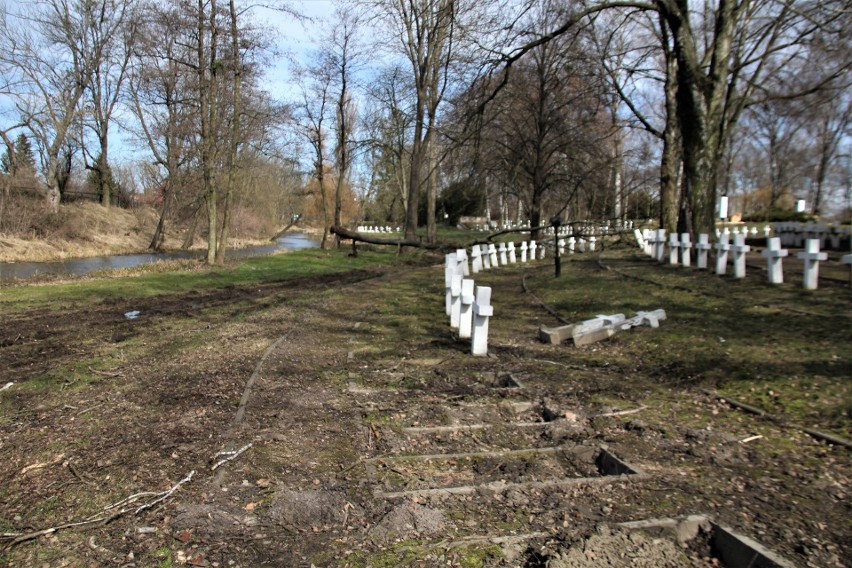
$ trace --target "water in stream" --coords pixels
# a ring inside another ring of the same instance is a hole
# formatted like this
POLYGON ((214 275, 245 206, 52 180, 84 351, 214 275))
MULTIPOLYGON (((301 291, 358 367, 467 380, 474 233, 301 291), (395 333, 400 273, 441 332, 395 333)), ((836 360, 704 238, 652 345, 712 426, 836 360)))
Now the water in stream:
MULTIPOLYGON (((25 280, 41 275, 78 276, 92 272, 102 270, 129 268, 164 260, 187 259, 199 259, 205 257, 206 251, 196 250, 194 251, 175 251, 171 252, 108 256, 73 259, 50 262, 0 262, 0 281, 25 280)), ((267 255, 280 250, 299 250, 319 247, 319 241, 304 233, 290 233, 282 236, 273 244, 225 251, 228 258, 243 258, 267 255)))

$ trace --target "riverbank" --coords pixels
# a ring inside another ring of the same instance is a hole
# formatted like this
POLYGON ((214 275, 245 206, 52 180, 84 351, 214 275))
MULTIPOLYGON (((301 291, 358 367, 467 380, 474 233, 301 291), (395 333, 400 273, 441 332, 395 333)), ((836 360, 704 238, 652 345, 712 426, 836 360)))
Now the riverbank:
MULTIPOLYGON (((32 231, 27 236, 0 234, 0 262, 48 262, 116 255, 139 254, 146 253, 158 221, 158 212, 150 206, 141 206, 131 209, 114 208, 107 209, 96 203, 74 203, 63 205, 58 215, 48 225, 32 231)), ((172 225, 166 230, 165 250, 180 250, 185 235, 182 227, 172 225)), ((268 240, 256 238, 229 238, 229 248, 236 249, 270 244, 268 240)), ((197 235, 189 250, 206 250, 206 241, 197 235)))

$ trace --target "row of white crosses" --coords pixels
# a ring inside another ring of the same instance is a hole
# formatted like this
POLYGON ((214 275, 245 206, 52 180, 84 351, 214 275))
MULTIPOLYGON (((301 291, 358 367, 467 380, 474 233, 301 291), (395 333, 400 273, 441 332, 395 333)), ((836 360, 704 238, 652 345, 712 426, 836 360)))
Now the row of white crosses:
MULTIPOLYGON (((711 246, 708 234, 699 234, 699 241, 695 244, 696 254, 696 268, 707 269, 709 252, 711 248, 716 250, 715 274, 726 275, 729 253, 733 258, 734 277, 740 279, 746 277, 746 255, 752 248, 745 243, 746 233, 735 233, 733 243, 730 242, 730 235, 727 231, 720 234, 716 243, 711 246)), ((650 256, 661 262, 665 261, 666 243, 669 251, 668 263, 674 265, 680 264, 686 267, 691 266, 691 251, 693 247, 689 233, 671 233, 667 242, 664 229, 640 231, 636 229, 634 234, 640 247, 650 256)), ((827 254, 820 251, 820 239, 807 239, 805 243, 805 250, 796 256, 803 261, 803 285, 805 289, 812 290, 817 289, 818 281, 819 262, 827 259, 827 254)), ((778 236, 767 239, 767 248, 760 254, 767 259, 769 282, 773 284, 783 283, 783 274, 782 259, 788 255, 788 250, 781 248, 781 240, 778 236)), ((844 256, 842 262, 852 265, 852 255, 844 256)))
POLYGON ((474 280, 465 277, 470 275, 470 267, 468 263, 467 253, 465 249, 460 249, 455 253, 446 254, 445 262, 446 313, 450 318, 451 329, 458 330, 458 338, 471 340, 471 353, 475 356, 487 356, 488 319, 493 315, 493 307, 491 303, 491 287, 475 286, 474 280))
POLYGON ((829 247, 835 250, 840 250, 844 240, 852 238, 852 227, 840 226, 834 226, 810 221, 806 223, 792 222, 779 222, 773 224, 774 235, 780 238, 782 246, 803 247, 805 241, 811 239, 818 239, 820 244, 820 250, 829 247))

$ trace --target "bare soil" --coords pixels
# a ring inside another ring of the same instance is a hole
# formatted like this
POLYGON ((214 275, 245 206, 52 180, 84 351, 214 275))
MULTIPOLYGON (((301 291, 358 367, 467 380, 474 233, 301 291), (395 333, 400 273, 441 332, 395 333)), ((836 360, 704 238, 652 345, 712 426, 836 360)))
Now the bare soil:
MULTIPOLYGON (((442 266, 436 264, 395 270, 359 270, 328 277, 144 299, 129 305, 117 301, 9 312, 0 322, 3 381, 16 384, 0 393, 0 523, 4 546, 0 564, 11 566, 714 566, 713 553, 701 538, 681 545, 671 536, 624 530, 619 522, 702 513, 758 541, 799 566, 836 567, 852 565, 849 494, 850 449, 816 440, 794 427, 738 411, 708 393, 705 380, 625 358, 620 338, 582 348, 545 345, 537 339, 538 326, 557 323, 521 286, 525 275, 553 269, 512 267, 483 274, 476 280, 492 286, 495 307, 487 358, 471 358, 468 345, 454 336, 445 318, 442 266), (603 446, 643 475, 604 475, 594 460, 603 446), (134 495, 139 506, 172 489, 192 471, 194 476, 153 506, 116 515, 110 506, 134 495), (39 532, 105 515, 104 521, 39 532), (141 312, 136 320, 122 315, 131 308, 141 312), (507 374, 521 386, 506 387, 507 374)), ((572 263, 571 268, 595 279, 605 272, 595 263, 572 263)), ((849 313, 849 291, 837 287, 839 311, 849 313)), ((630 332, 652 338, 653 329, 630 332)), ((625 279, 624 286, 651 286, 625 279)), ((726 299, 713 298, 722 313, 726 299)))

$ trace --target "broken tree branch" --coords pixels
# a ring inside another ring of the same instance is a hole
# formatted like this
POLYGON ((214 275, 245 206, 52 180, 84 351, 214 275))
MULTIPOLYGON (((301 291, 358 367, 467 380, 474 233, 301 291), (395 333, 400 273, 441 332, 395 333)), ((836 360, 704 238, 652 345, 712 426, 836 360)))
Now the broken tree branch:
POLYGON ((105 525, 115 519, 132 511, 137 515, 143 511, 149 509, 167 499, 184 484, 190 481, 196 473, 193 469, 189 474, 168 490, 160 492, 144 492, 133 495, 105 508, 98 514, 86 520, 68 523, 28 533, 0 533, 0 540, 10 540, 9 547, 66 529, 71 528, 97 524, 105 525), (153 500, 136 508, 129 507, 107 514, 109 510, 124 504, 128 504, 143 496, 157 496, 153 500))
POLYGON ((250 443, 237 450, 233 451, 222 451, 218 453, 213 457, 228 456, 218 462, 211 467, 211 471, 215 471, 219 467, 224 464, 235 459, 240 455, 248 449, 254 444, 250 443))

